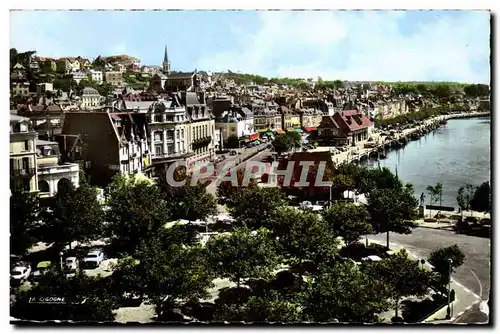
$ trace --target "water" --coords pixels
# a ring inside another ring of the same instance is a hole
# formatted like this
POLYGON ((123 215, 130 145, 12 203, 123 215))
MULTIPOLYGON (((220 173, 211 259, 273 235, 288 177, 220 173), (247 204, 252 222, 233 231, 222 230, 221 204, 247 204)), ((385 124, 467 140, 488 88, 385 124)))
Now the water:
MULTIPOLYGON (((456 198, 459 187, 470 183, 476 186, 490 179, 490 118, 474 118, 472 119, 461 119, 449 120, 448 124, 428 134, 416 141, 411 142, 401 149, 389 151, 387 158, 380 161, 380 166, 387 166, 394 172, 397 166, 398 175, 402 180, 413 184, 418 199, 423 191, 426 195, 426 203, 428 203, 429 195, 425 189, 429 185, 434 185, 438 182, 443 183, 442 205, 457 207, 456 198)), ((379 164, 375 160, 370 160, 361 164, 375 167, 379 164)))

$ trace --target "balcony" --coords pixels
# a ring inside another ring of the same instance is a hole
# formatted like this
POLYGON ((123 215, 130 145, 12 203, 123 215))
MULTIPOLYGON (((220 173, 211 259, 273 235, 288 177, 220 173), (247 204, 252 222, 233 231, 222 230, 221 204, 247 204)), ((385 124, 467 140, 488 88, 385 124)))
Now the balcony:
POLYGON ((79 165, 77 164, 67 163, 69 164, 57 165, 50 166, 44 167, 39 167, 38 170, 38 175, 48 175, 52 174, 69 173, 78 173, 79 171, 79 165))
POLYGON ((21 169, 17 169, 11 170, 11 176, 18 177, 29 177, 33 176, 36 172, 35 168, 23 168, 21 169))

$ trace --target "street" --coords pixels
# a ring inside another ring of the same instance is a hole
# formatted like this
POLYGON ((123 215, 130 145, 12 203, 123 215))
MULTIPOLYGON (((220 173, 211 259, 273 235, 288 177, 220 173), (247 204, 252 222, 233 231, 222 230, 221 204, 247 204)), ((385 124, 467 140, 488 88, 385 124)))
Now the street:
MULTIPOLYGON (((451 246, 457 244, 462 250, 466 256, 466 260, 462 266, 456 269, 456 271, 453 275, 454 280, 485 300, 489 299, 490 283, 490 264, 491 260, 490 243, 490 239, 464 235, 460 235, 450 231, 425 228, 415 228, 412 234, 405 235, 390 233, 390 242, 401 245, 417 256, 423 258, 427 258, 432 251, 439 248, 451 246)), ((378 240, 385 244, 386 233, 368 237, 371 239, 378 240)))

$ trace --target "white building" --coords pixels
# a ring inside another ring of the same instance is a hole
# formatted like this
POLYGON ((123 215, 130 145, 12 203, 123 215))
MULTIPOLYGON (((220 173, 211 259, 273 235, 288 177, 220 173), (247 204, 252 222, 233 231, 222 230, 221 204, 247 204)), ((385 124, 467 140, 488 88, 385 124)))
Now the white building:
POLYGON ((99 83, 97 84, 102 84, 103 82, 103 75, 102 71, 90 70, 89 75, 90 79, 94 82, 99 83))
POLYGON ((78 84, 82 81, 80 80, 82 80, 87 78, 87 74, 81 71, 76 71, 72 73, 73 80, 78 84))
POLYGON ((104 99, 99 93, 97 90, 91 87, 87 87, 83 89, 83 92, 81 98, 81 108, 84 109, 95 109, 100 107, 104 99))
POLYGON ((221 136, 223 141, 227 141, 229 137, 235 136, 235 137, 239 138, 250 135, 254 133, 254 123, 252 118, 246 118, 238 112, 227 111, 222 113, 221 117, 216 119, 215 128, 220 130, 221 136))

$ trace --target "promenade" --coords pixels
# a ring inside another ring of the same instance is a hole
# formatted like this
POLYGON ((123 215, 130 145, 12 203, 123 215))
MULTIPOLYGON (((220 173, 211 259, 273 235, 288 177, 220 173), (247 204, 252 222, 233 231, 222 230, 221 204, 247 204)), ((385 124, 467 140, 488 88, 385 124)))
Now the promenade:
POLYGON ((437 116, 423 121, 423 124, 397 132, 389 139, 382 137, 380 132, 376 130, 369 134, 373 141, 364 141, 358 142, 355 146, 351 146, 345 151, 339 152, 336 147, 326 147, 328 146, 317 147, 309 152, 321 152, 328 151, 332 153, 332 161, 336 164, 355 162, 368 158, 372 154, 376 156, 378 155, 380 151, 385 152, 396 145, 400 145, 401 141, 407 140, 410 136, 416 132, 420 132, 427 133, 437 128, 440 122, 445 120, 486 116, 490 114, 489 112, 471 112, 467 113, 461 113, 437 116), (373 147, 367 148, 364 146, 369 143, 373 143, 373 147))

